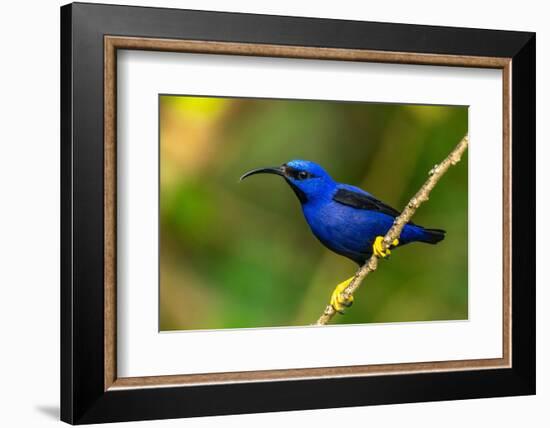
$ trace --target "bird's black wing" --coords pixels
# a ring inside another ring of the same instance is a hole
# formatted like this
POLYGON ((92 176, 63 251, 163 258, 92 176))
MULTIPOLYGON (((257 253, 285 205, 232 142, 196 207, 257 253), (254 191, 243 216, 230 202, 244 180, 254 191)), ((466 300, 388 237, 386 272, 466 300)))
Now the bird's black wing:
POLYGON ((333 200, 342 204, 350 206, 355 208, 380 212, 391 216, 395 218, 400 215, 400 212, 388 205, 368 194, 344 188, 339 188, 333 197, 333 200))

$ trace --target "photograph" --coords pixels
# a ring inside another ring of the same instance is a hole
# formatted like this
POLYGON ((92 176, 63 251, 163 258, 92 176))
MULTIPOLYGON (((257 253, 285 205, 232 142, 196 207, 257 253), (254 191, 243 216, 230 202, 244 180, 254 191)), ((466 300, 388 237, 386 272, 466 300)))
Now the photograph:
POLYGON ((335 312, 329 324, 399 323, 468 320, 468 155, 448 171, 388 249, 381 245, 384 236, 435 167, 468 133, 468 105, 425 105, 317 100, 224 97, 178 94, 159 94, 159 330, 168 331, 306 326, 314 324, 329 304, 335 312), (341 297, 354 275, 375 253, 381 263, 353 296, 341 297))
MULTIPOLYGON (((378 4, 354 11, 307 9, 168 6, 154 2, 147 5, 71 3, 56 9, 55 49, 33 49, 33 64, 49 64, 44 55, 51 56, 57 66, 41 68, 55 78, 56 86, 23 72, 36 69, 28 60, 15 61, 18 77, 9 80, 21 112, 28 112, 28 97, 21 97, 22 86, 58 92, 38 97, 60 105, 32 118, 23 113, 6 148, 28 148, 26 132, 36 132, 37 152, 29 156, 5 156, 14 169, 6 183, 28 182, 29 190, 14 188, 19 197, 12 211, 33 217, 23 228, 6 221, 25 257, 8 289, 30 291, 18 285, 29 271, 40 273, 32 290, 41 309, 58 308, 54 326, 41 322, 36 350, 58 341, 57 350, 31 370, 32 379, 55 378, 58 402, 39 398, 52 388, 33 387, 36 412, 16 405, 12 418, 51 416, 70 424, 152 421, 209 416, 241 426, 240 414, 262 425, 261 414, 292 415, 276 425, 296 423, 301 414, 320 415, 320 426, 333 426, 345 420, 321 409, 381 406, 366 417, 383 423, 450 419, 466 426, 478 409, 508 426, 519 425, 518 414, 536 414, 541 404, 537 363, 537 243, 545 246, 536 229, 536 160, 548 158, 536 153, 537 61, 537 24, 527 12, 494 13, 494 8, 430 17, 435 7, 394 8, 382 15, 378 4), (56 228, 49 227, 37 213, 46 206, 43 167, 57 172, 50 197, 59 217, 56 228), (50 292, 43 280, 52 264, 53 239, 57 239, 59 293, 50 292), (36 233, 20 234, 36 227, 55 236, 32 258, 36 233), (60 148, 45 151, 48 128, 59 135, 60 148), (430 418, 401 413, 426 408, 430 418), (462 406, 448 419, 454 400, 462 406)), ((29 321, 11 335, 36 329, 36 319, 47 321, 33 305, 22 318, 21 298, 12 298, 8 319, 29 321)), ((27 388, 13 369, 15 388, 27 388)), ((8 42, 8 50, 32 45, 8 42)), ((48 16, 42 8, 30 18, 48 16)))

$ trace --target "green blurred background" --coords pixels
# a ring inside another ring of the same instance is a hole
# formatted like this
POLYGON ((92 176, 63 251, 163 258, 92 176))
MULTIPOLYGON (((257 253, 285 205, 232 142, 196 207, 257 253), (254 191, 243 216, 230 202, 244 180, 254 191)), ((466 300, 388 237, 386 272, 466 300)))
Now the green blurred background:
MULTIPOLYGON (((160 330, 211 329, 301 325, 312 324, 322 312, 336 284, 350 277, 357 270, 354 263, 325 249, 309 231, 294 193, 280 177, 264 175, 239 183, 238 177, 252 168, 278 165, 295 158, 317 161, 338 181, 358 185, 400 211, 427 178, 427 172, 453 148, 467 131, 467 107, 432 106, 259 99, 217 98, 160 95, 160 330)), ((436 246, 415 243, 394 251, 390 261, 383 261, 376 272, 370 275, 356 295, 354 306, 343 316, 337 315, 331 323, 393 322, 466 319, 468 302, 467 267, 467 156, 446 174, 435 188, 429 201, 418 210, 413 221, 427 227, 447 229, 447 238, 436 246)))

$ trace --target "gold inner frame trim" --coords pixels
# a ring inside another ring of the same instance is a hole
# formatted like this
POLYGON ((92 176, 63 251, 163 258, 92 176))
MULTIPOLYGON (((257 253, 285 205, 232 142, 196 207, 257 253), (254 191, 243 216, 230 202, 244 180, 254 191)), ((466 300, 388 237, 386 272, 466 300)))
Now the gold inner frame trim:
POLYGON ((188 386, 210 384, 290 380, 321 378, 356 377, 361 376, 503 368, 511 367, 511 272, 511 178, 511 58, 409 53, 365 50, 241 43, 109 36, 104 36, 104 387, 105 391, 113 389, 144 388, 172 386, 188 386), (388 63, 468 67, 501 69, 503 82, 503 286, 503 322, 502 327, 503 341, 502 358, 391 364, 272 370, 121 378, 117 377, 116 352, 116 187, 116 109, 117 59, 116 54, 118 49, 271 57, 388 63))

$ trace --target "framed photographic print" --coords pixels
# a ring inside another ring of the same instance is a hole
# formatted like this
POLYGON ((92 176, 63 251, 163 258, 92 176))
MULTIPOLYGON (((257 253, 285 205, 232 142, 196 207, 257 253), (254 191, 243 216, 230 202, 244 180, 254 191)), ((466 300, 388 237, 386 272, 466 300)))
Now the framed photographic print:
POLYGON ((531 394, 535 394, 535 35, 531 33, 75 3, 61 8, 61 189, 62 193, 61 420, 76 424, 531 394))

